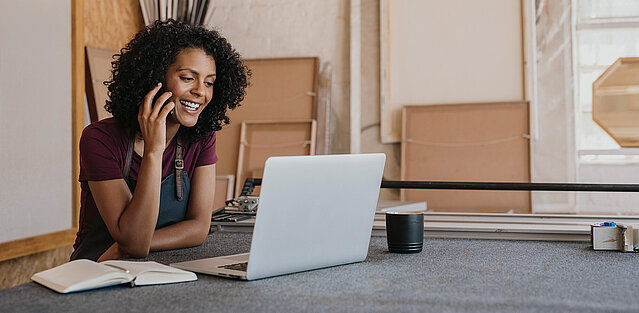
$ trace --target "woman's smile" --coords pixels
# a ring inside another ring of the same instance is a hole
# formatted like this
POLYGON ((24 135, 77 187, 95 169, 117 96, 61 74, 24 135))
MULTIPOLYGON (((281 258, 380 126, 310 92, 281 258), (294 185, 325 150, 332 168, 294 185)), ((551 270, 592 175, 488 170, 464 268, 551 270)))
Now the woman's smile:
POLYGON ((201 103, 191 101, 183 100, 179 100, 179 103, 184 107, 185 107, 188 112, 192 113, 196 113, 199 108, 201 105, 201 103))

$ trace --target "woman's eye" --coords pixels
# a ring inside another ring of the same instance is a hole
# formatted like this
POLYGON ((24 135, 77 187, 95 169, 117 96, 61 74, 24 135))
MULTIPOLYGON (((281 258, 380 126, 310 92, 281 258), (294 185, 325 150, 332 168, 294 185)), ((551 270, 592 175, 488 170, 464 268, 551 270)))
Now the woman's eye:
POLYGON ((214 83, 212 82, 205 82, 204 84, 208 87, 213 87, 214 83))
POLYGON ((189 77, 180 77, 183 81, 187 81, 189 82, 193 80, 193 78, 189 77))

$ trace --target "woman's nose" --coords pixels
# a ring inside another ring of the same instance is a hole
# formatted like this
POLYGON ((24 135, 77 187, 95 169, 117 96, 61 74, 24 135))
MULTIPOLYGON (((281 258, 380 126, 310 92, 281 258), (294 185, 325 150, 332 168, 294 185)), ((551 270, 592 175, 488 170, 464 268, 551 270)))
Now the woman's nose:
POLYGON ((191 91, 194 95, 201 96, 204 94, 204 87, 205 89, 204 83, 198 83, 191 91))

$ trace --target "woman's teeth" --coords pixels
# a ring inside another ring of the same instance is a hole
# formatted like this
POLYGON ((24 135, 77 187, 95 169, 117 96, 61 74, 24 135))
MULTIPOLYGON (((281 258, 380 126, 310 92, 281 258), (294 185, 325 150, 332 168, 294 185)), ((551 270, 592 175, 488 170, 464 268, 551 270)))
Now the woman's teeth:
POLYGON ((184 100, 180 100, 180 102, 187 110, 192 111, 197 111, 197 110, 200 106, 200 104, 195 103, 184 100))

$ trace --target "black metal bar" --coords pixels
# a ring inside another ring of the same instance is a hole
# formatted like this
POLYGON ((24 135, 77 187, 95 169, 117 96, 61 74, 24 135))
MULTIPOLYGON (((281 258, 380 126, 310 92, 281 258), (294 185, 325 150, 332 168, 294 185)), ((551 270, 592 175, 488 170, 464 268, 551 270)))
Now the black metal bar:
POLYGON ((603 192, 639 192, 639 184, 601 184, 579 183, 532 183, 498 182, 459 182, 437 181, 382 181, 381 188, 410 189, 452 189, 475 190, 510 190, 533 191, 580 191, 603 192))
MULTIPOLYGON (((603 184, 581 183, 527 183, 505 182, 461 182, 439 181, 398 181, 382 180, 380 188, 399 189, 441 189, 464 190, 489 190, 532 191, 579 191, 602 192, 639 192, 639 184, 603 184)), ((253 184, 257 186, 261 185, 261 179, 257 178, 253 178, 253 184)))

